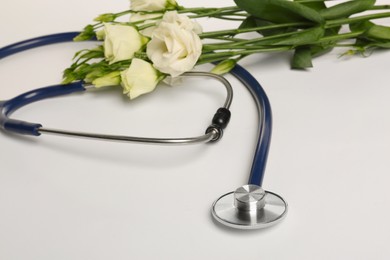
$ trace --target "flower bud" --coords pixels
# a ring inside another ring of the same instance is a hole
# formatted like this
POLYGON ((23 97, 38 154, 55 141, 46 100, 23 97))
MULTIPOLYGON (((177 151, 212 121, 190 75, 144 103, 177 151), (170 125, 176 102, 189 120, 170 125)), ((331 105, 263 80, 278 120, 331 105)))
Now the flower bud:
POLYGON ((120 85, 120 81, 121 81, 120 77, 120 73, 119 71, 115 71, 107 74, 92 81, 92 84, 97 88, 99 88, 107 86, 115 86, 120 85))
POLYGON ((166 9, 168 10, 172 10, 177 9, 178 5, 176 1, 174 0, 167 0, 166 5, 166 9))
POLYGON ((115 14, 111 13, 104 13, 106 14, 102 14, 95 18, 94 21, 99 22, 101 22, 105 23, 114 21, 116 17, 115 14))
POLYGON ((88 40, 94 37, 95 35, 94 29, 92 25, 86 25, 88 26, 84 27, 83 31, 72 40, 77 41, 83 41, 88 40))
POLYGON ((144 11, 148 12, 155 11, 160 11, 176 9, 177 8, 177 4, 175 0, 131 0, 131 10, 136 11, 144 11))
POLYGON ((218 74, 218 75, 222 75, 229 72, 232 68, 233 69, 237 62, 235 61, 237 60, 227 59, 229 60, 225 60, 217 64, 211 71, 211 73, 218 74))

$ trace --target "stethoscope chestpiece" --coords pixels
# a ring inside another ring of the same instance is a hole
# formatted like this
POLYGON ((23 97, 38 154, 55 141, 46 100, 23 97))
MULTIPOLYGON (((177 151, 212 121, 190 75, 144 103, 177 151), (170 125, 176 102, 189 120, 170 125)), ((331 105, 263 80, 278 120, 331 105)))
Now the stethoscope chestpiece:
POLYGON ((228 193, 220 197, 213 203, 212 210, 212 215, 216 221, 228 227, 240 229, 260 229, 272 226, 283 220, 287 212, 288 206, 285 200, 280 196, 274 193, 267 191, 256 185, 245 185, 232 192, 228 193))

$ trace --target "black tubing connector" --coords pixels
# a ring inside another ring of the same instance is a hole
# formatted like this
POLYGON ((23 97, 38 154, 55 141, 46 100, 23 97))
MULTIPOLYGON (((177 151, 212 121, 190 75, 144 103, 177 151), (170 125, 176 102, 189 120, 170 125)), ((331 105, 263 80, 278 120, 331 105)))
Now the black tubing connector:
POLYGON ((227 126, 229 122, 231 117, 231 113, 229 109, 225 108, 219 108, 215 114, 212 120, 212 124, 207 128, 206 133, 210 133, 211 131, 215 131, 217 134, 215 138, 210 141, 210 142, 214 142, 219 140, 222 136, 223 135, 223 131, 227 126))
POLYGON ((231 113, 229 109, 225 108, 219 108, 215 114, 213 118, 212 123, 214 125, 216 125, 223 129, 225 129, 229 122, 231 117, 231 113))

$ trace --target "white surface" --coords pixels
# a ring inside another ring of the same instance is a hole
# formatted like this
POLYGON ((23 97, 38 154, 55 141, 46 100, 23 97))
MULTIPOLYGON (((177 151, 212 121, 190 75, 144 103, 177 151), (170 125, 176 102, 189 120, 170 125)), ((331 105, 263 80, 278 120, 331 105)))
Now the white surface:
MULTIPOLYGON (((148 146, 72 139, 50 136, 29 138, 0 133, 0 259, 232 259, 243 257, 247 259, 386 259, 390 258, 389 239, 390 196, 389 185, 390 119, 389 52, 377 53, 368 58, 337 58, 341 51, 336 51, 315 61, 315 68, 307 72, 289 71, 288 55, 255 55, 242 63, 264 86, 272 103, 274 119, 274 131, 264 188, 282 195, 289 203, 289 213, 284 222, 274 228, 252 232, 231 230, 215 224, 210 217, 210 206, 217 197, 238 187, 247 180, 256 134, 255 108, 247 91, 235 81, 235 96, 232 108, 233 117, 224 137, 218 144, 178 147, 148 146)), ((40 123, 44 126, 146 136, 195 135, 203 132, 215 110, 223 101, 225 92, 212 81, 205 84, 195 81, 185 87, 172 88, 162 87, 152 95, 130 102, 120 95, 120 90, 109 90, 87 95, 77 95, 35 103, 15 113, 15 117, 40 123)), ((78 30, 100 13, 125 9, 128 4, 126 0, 109 2, 100 0, 36 1, 4 1, 0 13, 1 34, 0 46, 31 37, 57 32, 78 30)), ((60 44, 25 52, 0 61, 1 99, 9 98, 30 89, 57 83, 75 51, 91 44, 60 44)), ((210 6, 210 1, 181 0, 183 6, 210 6)), ((220 27, 220 23, 203 21, 210 29, 220 27)), ((212 5, 221 6, 233 3, 219 0, 212 5)))

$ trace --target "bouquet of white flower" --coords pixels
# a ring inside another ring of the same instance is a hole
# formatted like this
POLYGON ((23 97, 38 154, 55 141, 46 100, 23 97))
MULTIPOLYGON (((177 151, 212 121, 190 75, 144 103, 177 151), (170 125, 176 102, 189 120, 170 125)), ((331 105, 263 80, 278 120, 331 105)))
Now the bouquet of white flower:
POLYGON ((375 49, 390 49, 390 27, 375 24, 370 20, 390 17, 389 5, 375 5, 375 0, 359 0, 345 1, 328 7, 323 0, 235 0, 236 6, 220 8, 186 8, 178 5, 175 0, 131 0, 130 9, 123 12, 102 14, 95 19, 96 24, 86 26, 81 34, 75 38, 76 41, 89 40, 95 38, 103 42, 95 49, 79 51, 75 56, 75 61, 64 73, 64 83, 69 83, 79 79, 98 87, 119 85, 123 87, 124 93, 132 99, 154 90, 158 83, 168 77, 175 78, 201 64, 213 62, 219 62, 211 72, 219 74, 228 73, 239 60, 253 53, 285 51, 294 51, 291 66, 296 69, 312 68, 312 58, 323 54, 336 47, 347 47, 351 48, 343 54, 364 54, 375 49), (240 26, 234 29, 209 32, 204 32, 199 24, 194 19, 202 17, 241 21, 240 26), (239 38, 238 34, 257 32, 260 36, 239 38), (117 18, 129 16, 126 22, 119 22, 117 18), (342 26, 348 24, 348 29, 342 26))

